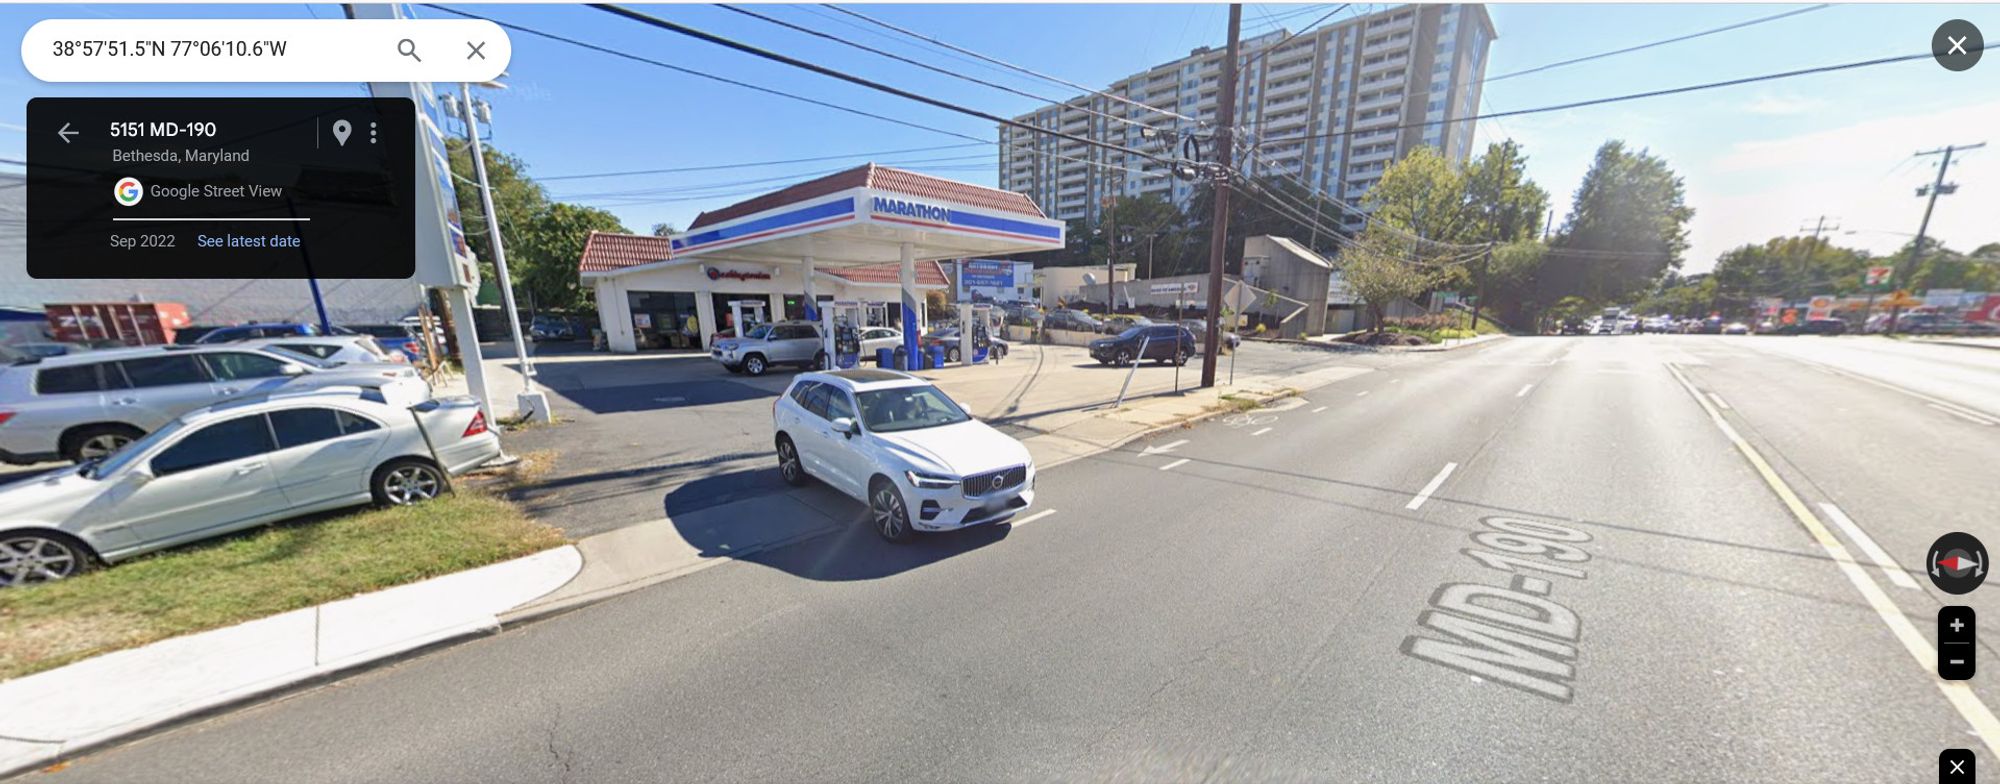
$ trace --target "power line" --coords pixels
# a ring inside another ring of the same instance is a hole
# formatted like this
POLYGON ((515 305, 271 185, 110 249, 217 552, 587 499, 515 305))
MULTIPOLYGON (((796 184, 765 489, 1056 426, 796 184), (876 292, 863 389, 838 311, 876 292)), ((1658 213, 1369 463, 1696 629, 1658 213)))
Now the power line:
POLYGON ((622 172, 593 172, 589 174, 559 174, 555 176, 538 176, 539 182, 553 182, 557 180, 591 180, 616 176, 637 176, 641 174, 681 174, 685 172, 710 172, 724 168, 757 168, 761 166, 783 166, 787 164, 813 164, 822 160, 839 160, 843 158, 873 158, 877 156, 899 156, 908 152, 933 152, 937 150, 960 150, 974 146, 987 146, 993 142, 966 142, 966 144, 940 144, 923 148, 903 148, 899 150, 875 150, 871 152, 850 152, 836 156, 817 156, 813 158, 789 158, 785 160, 748 160, 734 164, 715 164, 711 166, 677 166, 673 168, 636 168, 622 172))
MULTIPOLYGON (((1063 103, 1062 101, 971 76, 962 74, 908 57, 836 36, 832 34, 797 25, 780 19, 728 4, 717 4, 720 8, 799 32, 839 43, 940 74, 1046 103, 1063 103)), ((1143 127, 1150 127, 1145 123, 1079 106, 1084 112, 1118 122, 1143 127)))
MULTIPOLYGON (((776 182, 824 175, 849 170, 851 165, 827 169, 821 169, 808 172, 788 173, 747 180, 725 181, 721 183, 696 183, 574 194, 566 198, 614 195, 646 195, 690 191, 710 187, 731 186, 761 182, 776 182)), ((971 156, 956 156, 922 159, 881 161, 880 165, 906 167, 945 163, 957 163, 978 158, 985 158, 984 154, 971 156)))
POLYGON ((1123 103, 1182 120, 1199 123, 1198 119, 1166 109, 1162 109, 1081 85, 1070 81, 1044 74, 957 46, 944 41, 879 20, 849 9, 829 4, 820 4, 824 7, 941 47, 986 61, 1024 74, 1123 103))
POLYGON ((1424 127, 1572 109, 1689 92, 1895 63, 1933 57, 1929 52, 1918 54, 1888 57, 1767 74, 1714 82, 1592 99, 1529 109, 1489 113, 1471 116, 1401 124, 1302 136, 1259 140, 1254 144, 1263 145, 1327 138, 1337 138, 1362 133, 1424 127))
POLYGON ((681 35, 875 90, 899 97, 1011 127, 1083 143, 1094 147, 1130 154, 1164 164, 1169 162, 1153 154, 1089 138, 1038 127, 874 81, 816 64, 739 42, 680 24, 609 4, 591 4, 593 8, 681 35))
POLYGON ((855 109, 787 92, 713 74, 512 23, 428 3, 425 7, 463 17, 488 21, 507 29, 532 35, 624 59, 651 65, 680 73, 873 119, 971 141, 984 145, 992 145, 1040 156, 1046 156, 1093 166, 1137 173, 1138 170, 1112 164, 1032 149, 1021 145, 1002 145, 998 141, 855 109))
POLYGON ((1615 50, 1588 55, 1482 79, 1481 84, 1539 72, 1565 66, 1684 41, 1761 24, 1830 7, 1830 4, 1820 4, 1689 34, 1615 50))

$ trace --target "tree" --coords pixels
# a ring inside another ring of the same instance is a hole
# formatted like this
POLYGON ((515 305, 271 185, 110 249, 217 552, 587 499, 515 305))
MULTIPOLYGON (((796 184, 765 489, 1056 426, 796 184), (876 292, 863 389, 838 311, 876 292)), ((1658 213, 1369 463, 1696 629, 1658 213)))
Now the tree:
POLYGON ((1541 229, 1549 207, 1549 195, 1526 175, 1527 158, 1517 143, 1508 141, 1489 145, 1484 153, 1469 164, 1463 176, 1469 218, 1474 225, 1468 234, 1479 241, 1511 243, 1534 240, 1541 229))
POLYGON ((1667 269, 1678 269, 1688 244, 1686 226, 1694 211, 1685 205, 1683 180, 1661 159, 1644 150, 1629 151, 1622 141, 1612 140, 1601 145, 1590 168, 1575 193, 1572 208, 1552 246, 1549 261, 1552 289, 1602 302, 1623 300, 1650 288, 1667 269))
POLYGON ((586 241, 591 231, 627 232, 615 215, 601 209, 558 202, 550 205, 527 222, 524 229, 509 233, 510 270, 519 286, 531 295, 537 308, 579 309, 588 304, 588 291, 579 285, 578 263, 586 241))
POLYGON ((651 234, 654 236, 663 237, 670 236, 679 232, 675 225, 669 222, 655 223, 651 228, 651 234))
POLYGON ((1803 236, 1773 237, 1760 245, 1746 245, 1731 250, 1718 257, 1714 272, 1717 306, 1726 309, 1747 307, 1759 298, 1768 297, 1796 300, 1819 294, 1847 294, 1861 291, 1869 254, 1858 250, 1836 247, 1829 241, 1803 236))
POLYGON ((1366 304, 1375 332, 1382 332, 1387 307, 1392 302, 1417 296, 1435 285, 1438 275, 1435 266, 1439 258, 1421 258, 1414 244, 1388 231, 1373 227, 1363 233, 1361 238, 1341 254, 1341 268, 1344 281, 1366 304))
POLYGON ((1483 228, 1475 220, 1477 213, 1469 203, 1466 174, 1456 169, 1434 148, 1422 145, 1387 168, 1380 179, 1367 193, 1366 204, 1372 211, 1374 218, 1416 236, 1442 243, 1457 244, 1484 240, 1483 228))
MULTIPOLYGON (((526 165, 518 159, 491 146, 483 146, 484 158, 503 237, 523 228, 546 208, 549 200, 545 189, 525 175, 526 165)), ((466 232, 468 245, 490 280, 493 275, 492 255, 477 175, 468 147, 462 140, 453 140, 447 145, 454 190, 466 232)), ((520 271, 510 269, 517 284, 522 280, 520 271)))
MULTIPOLYGON (((1937 288, 1954 288, 1972 291, 2000 291, 2000 243, 1987 243, 1970 254, 1964 254, 1951 250, 1935 239, 1926 237, 1924 251, 1915 270, 1908 273, 1907 288, 1914 290, 1937 288)), ((1895 259, 1906 260, 1911 257, 1913 240, 1896 253, 1895 259)))

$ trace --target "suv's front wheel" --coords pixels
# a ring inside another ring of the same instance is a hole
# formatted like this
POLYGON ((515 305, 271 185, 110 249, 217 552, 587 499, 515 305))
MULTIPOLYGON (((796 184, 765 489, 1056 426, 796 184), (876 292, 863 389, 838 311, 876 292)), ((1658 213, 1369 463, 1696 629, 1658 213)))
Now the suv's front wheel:
POLYGON ((913 536, 905 501, 893 482, 885 477, 878 477, 871 483, 869 501, 871 518, 878 533, 887 541, 899 543, 908 541, 913 536))
POLYGON ((762 376, 768 368, 766 359, 761 354, 751 354, 746 356, 742 364, 743 371, 751 376, 762 376))

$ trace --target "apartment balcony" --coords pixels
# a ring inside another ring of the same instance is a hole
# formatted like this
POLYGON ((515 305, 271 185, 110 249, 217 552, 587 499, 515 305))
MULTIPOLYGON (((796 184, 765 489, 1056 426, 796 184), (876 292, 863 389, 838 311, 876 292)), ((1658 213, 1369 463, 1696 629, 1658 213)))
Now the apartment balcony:
MULTIPOLYGON (((1407 65, 1409 57, 1406 52, 1399 52, 1372 63, 1365 58, 1359 70, 1364 79, 1370 75, 1387 71, 1394 68, 1407 65)), ((1407 47, 1397 47, 1402 50, 1407 47)))
POLYGON ((1360 101, 1355 106, 1356 112, 1365 112, 1373 110, 1400 106, 1403 102, 1405 97, 1401 91, 1397 91, 1383 94, 1360 101))
POLYGON ((1401 120, 1400 111, 1391 110, 1370 118, 1363 119, 1357 114, 1356 118, 1349 126, 1350 130, 1360 131, 1398 124, 1401 120))
POLYGON ((1350 143, 1357 147, 1364 147, 1378 142, 1396 139, 1398 131, 1394 129, 1385 129, 1361 133, 1351 134, 1348 138, 1350 143))
POLYGON ((1348 157, 1350 169, 1355 166, 1363 166, 1368 164, 1388 161, 1395 157, 1395 147, 1391 145, 1385 145, 1373 149, 1366 153, 1352 152, 1348 157))
POLYGON ((1372 20, 1364 31, 1366 35, 1374 35, 1391 34, 1402 31, 1413 31, 1415 24, 1415 14, 1410 14, 1399 20, 1372 20))
POLYGON ((1266 78, 1273 80, 1308 74, 1311 70, 1314 60, 1312 56, 1302 56, 1293 60, 1276 64, 1266 73, 1266 78))
POLYGON ((1398 88, 1406 86, 1408 82, 1408 74, 1405 70, 1387 72, 1374 77, 1364 79, 1358 84, 1358 89, 1363 92, 1388 88, 1398 88))

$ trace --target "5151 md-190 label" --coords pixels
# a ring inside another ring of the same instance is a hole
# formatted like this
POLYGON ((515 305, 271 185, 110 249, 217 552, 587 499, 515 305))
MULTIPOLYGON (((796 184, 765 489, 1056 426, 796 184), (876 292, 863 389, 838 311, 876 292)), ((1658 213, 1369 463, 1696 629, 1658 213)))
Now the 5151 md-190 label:
POLYGON ((28 102, 27 271, 35 278, 410 278, 415 264, 415 113, 410 100, 359 98, 77 98, 37 98, 28 102))

